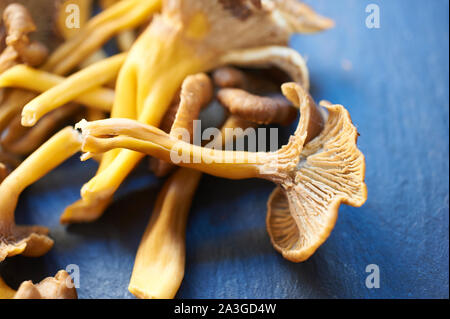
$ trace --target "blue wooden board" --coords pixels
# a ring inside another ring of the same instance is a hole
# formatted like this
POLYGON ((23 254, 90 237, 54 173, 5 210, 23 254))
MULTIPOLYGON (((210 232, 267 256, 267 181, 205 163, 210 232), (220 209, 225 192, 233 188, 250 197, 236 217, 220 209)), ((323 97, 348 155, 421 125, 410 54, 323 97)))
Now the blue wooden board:
MULTIPOLYGON (((331 236, 309 261, 295 265, 285 260, 272 248, 265 229, 266 201, 274 185, 263 181, 230 181, 204 176, 193 205, 187 232, 187 254, 186 273, 178 298, 449 298, 449 292, 449 59, 449 2, 445 0, 424 1, 414 0, 335 0, 308 1, 317 11, 335 19, 337 25, 334 30, 316 36, 294 36, 291 45, 308 58, 313 87, 312 92, 316 100, 325 99, 347 106, 360 133, 359 146, 366 156, 369 199, 363 208, 341 207, 338 222, 331 236), (366 29, 366 6, 371 2, 379 4, 381 12, 381 29, 366 29), (369 263, 380 266, 380 289, 366 289, 366 267, 369 263)), ((15 257, 0 265, 0 272, 11 285, 16 286, 25 279, 39 280, 71 264, 79 264, 81 275, 79 294, 80 298, 133 298, 127 289, 137 247, 153 207, 156 195, 163 181, 155 179, 142 167, 132 175, 121 189, 114 203, 99 221, 88 225, 77 225, 66 228, 59 225, 59 215, 67 205, 78 199, 80 187, 95 173, 94 163, 81 163, 75 158, 28 189, 21 198, 17 211, 18 223, 47 225, 56 243, 52 251, 44 257, 35 259, 15 257)))

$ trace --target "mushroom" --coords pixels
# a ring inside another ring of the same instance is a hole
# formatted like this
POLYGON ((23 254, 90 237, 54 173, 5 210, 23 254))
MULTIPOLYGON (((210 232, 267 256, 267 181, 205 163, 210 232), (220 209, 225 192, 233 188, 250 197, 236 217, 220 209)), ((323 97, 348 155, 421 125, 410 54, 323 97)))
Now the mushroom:
POLYGON ((11 123, 6 134, 2 137, 1 144, 5 150, 13 154, 25 156, 30 154, 46 141, 56 130, 55 128, 62 128, 65 122, 74 115, 79 112, 79 106, 76 104, 69 104, 64 107, 55 110, 48 114, 32 128, 27 128, 22 126, 20 120, 20 116, 11 123), (13 133, 18 130, 18 136, 13 133))
POLYGON ((121 1, 102 12, 88 21, 85 26, 53 52, 44 66, 44 70, 51 71, 60 75, 68 73, 76 67, 86 58, 101 48, 108 40, 121 31, 136 27, 143 23, 151 16, 160 10, 162 0, 148 0, 144 1, 138 0, 131 0, 127 1, 121 1))
MULTIPOLYGON (((364 156, 356 147, 357 133, 345 108, 339 105, 326 106, 329 115, 324 129, 316 139, 310 140, 320 132, 317 123, 321 123, 321 116, 312 99, 300 85, 292 83, 282 85, 283 94, 293 103, 301 109, 301 117, 298 127, 288 144, 276 152, 263 153, 231 152, 204 149, 172 138, 156 128, 126 119, 112 119, 88 123, 82 121, 76 126, 82 130, 83 143, 82 148, 85 153, 81 159, 86 160, 93 153, 101 153, 116 148, 126 148, 160 158, 167 161, 180 152, 184 155, 177 165, 195 169, 216 176, 233 179, 261 178, 270 180, 283 189, 288 200, 291 219, 289 235, 279 238, 280 234, 276 226, 280 223, 279 214, 275 214, 275 210, 271 210, 268 218, 269 231, 278 250, 283 250, 284 257, 294 261, 305 261, 327 238, 333 227, 339 205, 343 203, 359 207, 365 202, 367 195, 366 186, 364 182, 365 163, 364 156), (292 231, 294 224, 299 228, 295 247, 291 238, 295 235, 292 231), (304 144, 309 141, 308 145, 304 148, 304 144)), ((282 217, 286 216, 286 210, 282 211, 282 217)))
POLYGON ((8 169, 1 161, 0 163, 0 183, 4 180, 9 173, 8 169))
POLYGON ((215 85, 219 88, 237 88, 248 91, 254 93, 268 93, 277 91, 279 87, 277 83, 271 79, 264 78, 265 72, 261 74, 260 72, 256 73, 246 71, 230 66, 225 66, 216 69, 212 74, 212 77, 215 85))
MULTIPOLYGON (((116 89, 116 97, 111 117, 116 118, 133 118, 144 124, 159 125, 173 98, 186 76, 211 70, 223 64, 227 55, 246 49, 274 45, 286 45, 292 33, 301 30, 300 25, 307 20, 304 16, 292 17, 298 19, 298 26, 286 21, 286 12, 280 12, 279 3, 270 0, 262 1, 247 0, 239 1, 205 0, 171 0, 164 3, 162 15, 155 17, 150 25, 132 47, 118 77, 116 89)), ((115 150, 104 155, 98 174, 81 189, 82 200, 74 205, 87 209, 101 201, 111 198, 124 179, 145 155, 127 150, 115 150)))
MULTIPOLYGON (((171 120, 170 117, 173 116, 170 112, 166 115, 172 123, 169 132, 170 135, 180 139, 187 138, 192 142, 191 138, 194 130, 193 122, 198 119, 201 109, 208 105, 212 98, 213 94, 213 87, 210 79, 205 73, 200 73, 195 75, 189 76, 183 82, 179 99, 180 99, 179 103, 175 104, 176 114, 171 120)), ((151 167, 156 176, 161 177, 167 175, 174 166, 170 163, 165 162, 160 160, 154 159, 151 164, 151 167)))
MULTIPOLYGON (((185 168, 180 168, 167 180, 159 194, 156 203, 151 219, 139 246, 128 290, 137 297, 144 299, 170 299, 175 297, 184 276, 185 266, 185 236, 187 219, 192 201, 202 175, 200 171, 192 170, 185 168)), ((235 116, 231 116, 222 127, 221 133, 223 138, 227 129, 242 128, 242 131, 254 125, 235 116)), ((226 144, 227 140, 216 139, 217 147, 226 144)))
POLYGON ((78 299, 76 289, 70 276, 65 270, 61 270, 53 277, 46 278, 37 284, 34 284, 30 281, 26 281, 22 283, 17 291, 7 286, 0 276, 0 299, 78 299))
POLYGON ((30 281, 26 281, 21 284, 19 288, 15 294, 13 299, 78 299, 76 289, 70 276, 66 271, 62 270, 53 277, 49 277, 45 279, 38 284, 34 284, 30 281))
POLYGON ((34 66, 40 65, 46 58, 48 54, 47 48, 42 44, 38 42, 31 42, 28 36, 28 34, 36 31, 36 26, 27 9, 22 5, 15 3, 5 8, 3 15, 3 21, 6 31, 5 43, 6 47, 0 55, 0 73, 17 63, 22 62, 34 66))
POLYGON ((285 72, 291 79, 291 80, 300 84, 308 91, 310 86, 309 77, 309 72, 305 60, 298 52, 291 48, 279 46, 267 46, 265 47, 245 49, 230 52, 221 57, 221 64, 226 65, 230 65, 252 67, 265 67, 274 66, 285 72))
MULTIPOLYGON (((136 40, 136 35, 133 29, 131 27, 130 29, 124 30, 118 33, 116 39, 117 37, 117 44, 119 49, 123 52, 129 51, 136 40)), ((106 9, 117 3, 117 2, 121 0, 101 0, 100 2, 100 6, 104 9, 106 9)))
MULTIPOLYGON (((0 75, 0 88, 5 87, 12 87, 25 89, 40 93, 45 92, 63 82, 66 78, 54 74, 39 70, 34 69, 25 65, 21 64, 9 69, 0 75)), ((92 90, 87 91, 75 98, 74 101, 90 108, 102 111, 109 112, 111 111, 115 95, 113 90, 101 87, 97 87, 92 90)))
POLYGON ((226 107, 231 114, 236 115, 246 120, 261 124, 267 124, 271 123, 284 125, 288 125, 296 119, 298 111, 293 107, 291 103, 282 97, 263 97, 251 94, 243 90, 229 88, 219 90, 218 95, 218 99, 224 107, 226 107))
POLYGON ((48 229, 40 226, 19 226, 15 224, 14 212, 16 207, 19 196, 26 187, 38 180, 48 172, 57 166, 80 150, 80 143, 79 134, 71 128, 67 127, 56 134, 51 138, 24 161, 1 183, 0 188, 0 262, 6 258, 20 254, 31 257, 39 257, 46 253, 53 245, 53 240, 47 237, 48 229))
POLYGON ((92 87, 96 88, 116 77, 126 57, 126 54, 119 54, 104 60, 102 60, 70 76, 58 85, 50 89, 28 103, 22 110, 22 125, 27 126, 33 126, 45 114, 73 100, 77 97, 88 91, 92 87))
POLYGON ((9 125, 11 120, 18 114, 20 114, 21 109, 23 105, 23 102, 27 102, 32 100, 36 96, 31 92, 18 89, 8 91, 4 100, 0 106, 0 133, 9 125))

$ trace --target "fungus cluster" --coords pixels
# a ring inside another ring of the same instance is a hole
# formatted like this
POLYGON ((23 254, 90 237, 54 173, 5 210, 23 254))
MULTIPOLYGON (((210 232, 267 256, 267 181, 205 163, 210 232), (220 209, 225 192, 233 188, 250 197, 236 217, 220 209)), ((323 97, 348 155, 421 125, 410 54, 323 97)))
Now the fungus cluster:
MULTIPOLYGON (((42 45, 29 39, 28 34, 37 30, 26 7, 14 4, 5 9, 3 23, 5 32, 0 49, 0 166, 0 210, 0 261, 19 254, 36 257, 47 253, 54 244, 45 227, 16 225, 14 212, 19 197, 23 190, 76 153, 83 151, 82 160, 94 158, 100 163, 96 175, 82 187, 80 199, 67 207, 61 216, 62 224, 91 222, 101 217, 121 184, 140 161, 149 155, 151 171, 158 177, 169 176, 159 194, 149 223, 139 246, 128 290, 139 298, 174 298, 182 282, 185 265, 185 234, 190 207, 203 173, 230 179, 258 178, 273 181, 276 187, 267 204, 267 229, 274 248, 290 261, 299 262, 307 260, 329 236, 335 224, 340 203, 361 207, 368 195, 364 181, 365 165, 364 157, 357 147, 357 132, 348 112, 343 106, 324 103, 318 107, 309 93, 309 71, 303 56, 287 46, 292 33, 314 33, 334 27, 333 21, 320 16, 309 7, 296 0, 100 0, 101 12, 91 18, 93 7, 92 0, 71 0, 58 2, 55 27, 63 42, 49 54, 42 45), (289 126, 301 114, 296 131, 285 146, 274 152, 231 151, 226 145, 245 138, 245 130, 264 125, 289 126), (203 145, 195 145, 193 139, 194 123, 212 100, 222 104, 226 114, 219 134, 203 145), (66 5, 79 6, 81 14, 81 29, 66 29, 66 5), (107 57, 101 46, 115 37, 121 53, 107 57), (230 138, 226 133, 230 128, 240 132, 230 138), (55 129, 68 122, 77 126, 55 129), (181 161, 173 161, 174 155, 182 153, 181 161)), ((69 275, 61 272, 37 285, 25 281, 16 293, 0 280, 0 297, 33 298, 76 298, 76 291, 62 285, 69 275)))

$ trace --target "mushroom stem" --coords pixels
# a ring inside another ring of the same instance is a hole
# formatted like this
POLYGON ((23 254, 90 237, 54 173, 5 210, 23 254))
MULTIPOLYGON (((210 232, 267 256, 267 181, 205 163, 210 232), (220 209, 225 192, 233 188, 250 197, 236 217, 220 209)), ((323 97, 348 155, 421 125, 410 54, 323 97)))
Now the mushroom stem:
MULTIPOLYGON (((45 92, 63 83, 66 79, 63 77, 50 73, 32 68, 26 65, 20 64, 9 69, 0 75, 0 88, 5 87, 13 87, 25 89, 41 93, 45 92)), ((110 112, 114 101, 114 91, 110 89, 97 87, 82 94, 74 99, 74 101, 85 106, 103 111, 110 112)))
POLYGON ((68 104, 68 105, 53 111, 46 115, 32 128, 23 127, 20 122, 20 116, 18 119, 17 125, 19 125, 19 130, 25 129, 23 136, 19 136, 14 139, 14 136, 10 136, 11 125, 7 134, 2 140, 1 144, 5 150, 13 154, 24 156, 30 154, 46 141, 57 129, 62 128, 69 118, 75 115, 80 109, 77 104, 68 104))
POLYGON ((255 153, 222 151, 200 147, 175 139, 157 128, 126 119, 112 119, 94 122, 80 122, 76 127, 81 129, 83 134, 83 151, 89 152, 82 157, 83 161, 87 159, 94 153, 102 153, 111 149, 120 148, 126 148, 153 156, 163 160, 173 162, 177 165, 194 169, 216 176, 233 179, 243 179, 257 177, 278 180, 285 172, 296 168, 302 148, 308 134, 318 134, 317 123, 321 123, 321 117, 314 103, 307 93, 298 85, 293 83, 283 85, 282 89, 284 94, 296 105, 301 108, 301 118, 296 132, 287 145, 278 151, 270 153, 261 152, 255 153), (181 152, 182 156, 177 155, 181 152))
POLYGON ((0 262, 9 256, 13 256, 22 253, 28 256, 40 256, 46 253, 53 245, 53 241, 46 236, 47 230, 41 227, 32 227, 16 226, 15 223, 14 213, 19 196, 25 188, 32 184, 80 150, 80 141, 79 134, 71 128, 67 127, 56 134, 31 155, 4 180, 0 186, 0 262))
MULTIPOLYGON (((166 182, 158 196, 154 210, 149 224, 139 246, 128 290, 139 298, 148 299, 152 298, 163 299, 174 298, 181 284, 185 269, 185 236, 187 219, 192 201, 202 175, 199 171, 182 168, 176 171, 166 182)), ((232 116, 226 122, 222 128, 222 134, 226 129, 239 128, 244 130, 253 125, 236 117, 232 116)), ((216 139, 216 148, 229 141, 216 139)))
POLYGON ((126 58, 126 54, 120 54, 98 62, 72 75, 60 84, 50 89, 27 104, 22 111, 22 125, 27 126, 33 126, 45 114, 73 100, 81 95, 110 81, 116 77, 126 58))
MULTIPOLYGON (((118 78, 116 89, 116 98, 112 113, 113 118, 132 118, 149 125, 159 126, 161 121, 183 80, 188 75, 211 70, 223 63, 222 56, 230 52, 246 48, 287 44, 291 34, 297 30, 281 19, 275 18, 279 9, 276 3, 255 1, 253 3, 237 1, 227 5, 218 0, 175 0, 166 2, 160 16, 155 16, 150 25, 134 44, 118 78), (248 16, 242 20, 241 11, 248 16)), ((105 154, 98 174, 82 187, 81 193, 83 202, 89 207, 92 203, 97 204, 99 199, 111 198, 124 179, 145 155, 129 150, 115 150, 105 154)), ((80 205, 85 209, 86 205, 80 205)))
POLYGON ((90 20, 84 28, 54 51, 44 66, 44 70, 51 70, 57 74, 64 74, 75 68, 79 63, 99 49, 109 39, 121 31, 138 26, 146 21, 151 15, 160 10, 162 2, 162 0, 130 0, 126 1, 121 1, 102 12, 90 20))

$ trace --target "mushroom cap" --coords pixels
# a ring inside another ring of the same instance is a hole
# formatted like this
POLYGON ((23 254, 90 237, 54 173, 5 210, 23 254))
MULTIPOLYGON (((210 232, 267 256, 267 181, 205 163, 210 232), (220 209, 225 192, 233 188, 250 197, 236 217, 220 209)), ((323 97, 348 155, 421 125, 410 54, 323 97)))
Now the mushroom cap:
POLYGON ((66 271, 62 270, 57 273, 55 277, 49 277, 45 279, 38 284, 34 284, 30 281, 26 281, 21 284, 14 297, 14 299, 77 299, 77 293, 69 274, 66 271))
POLYGON ((274 190, 268 201, 268 211, 266 220, 268 232, 274 248, 282 254, 284 258, 294 262, 301 262, 307 260, 329 236, 336 222, 339 208, 341 203, 357 207, 362 206, 367 198, 367 188, 364 182, 365 174, 365 157, 356 147, 358 134, 346 109, 340 105, 327 105, 328 119, 321 134, 304 146, 297 166, 297 170, 290 180, 284 182, 274 190))
POLYGON ((175 25, 180 27, 187 39, 197 44, 201 43, 200 50, 215 51, 220 55, 233 50, 271 45, 286 45, 294 32, 300 32, 306 29, 310 30, 312 25, 316 25, 316 30, 323 30, 333 25, 324 23, 324 20, 331 21, 317 15, 305 5, 299 6, 292 3, 288 8, 284 1, 264 0, 169 0, 164 2, 162 21, 167 21, 169 25, 175 25), (322 21, 313 24, 312 20, 322 21), (306 22, 307 28, 303 28, 306 22))
POLYGON ((54 242, 47 236, 48 232, 47 228, 39 226, 8 226, 9 230, 4 232, 0 232, 0 262, 6 258, 21 254, 28 257, 39 257, 47 253, 53 246, 54 242))

